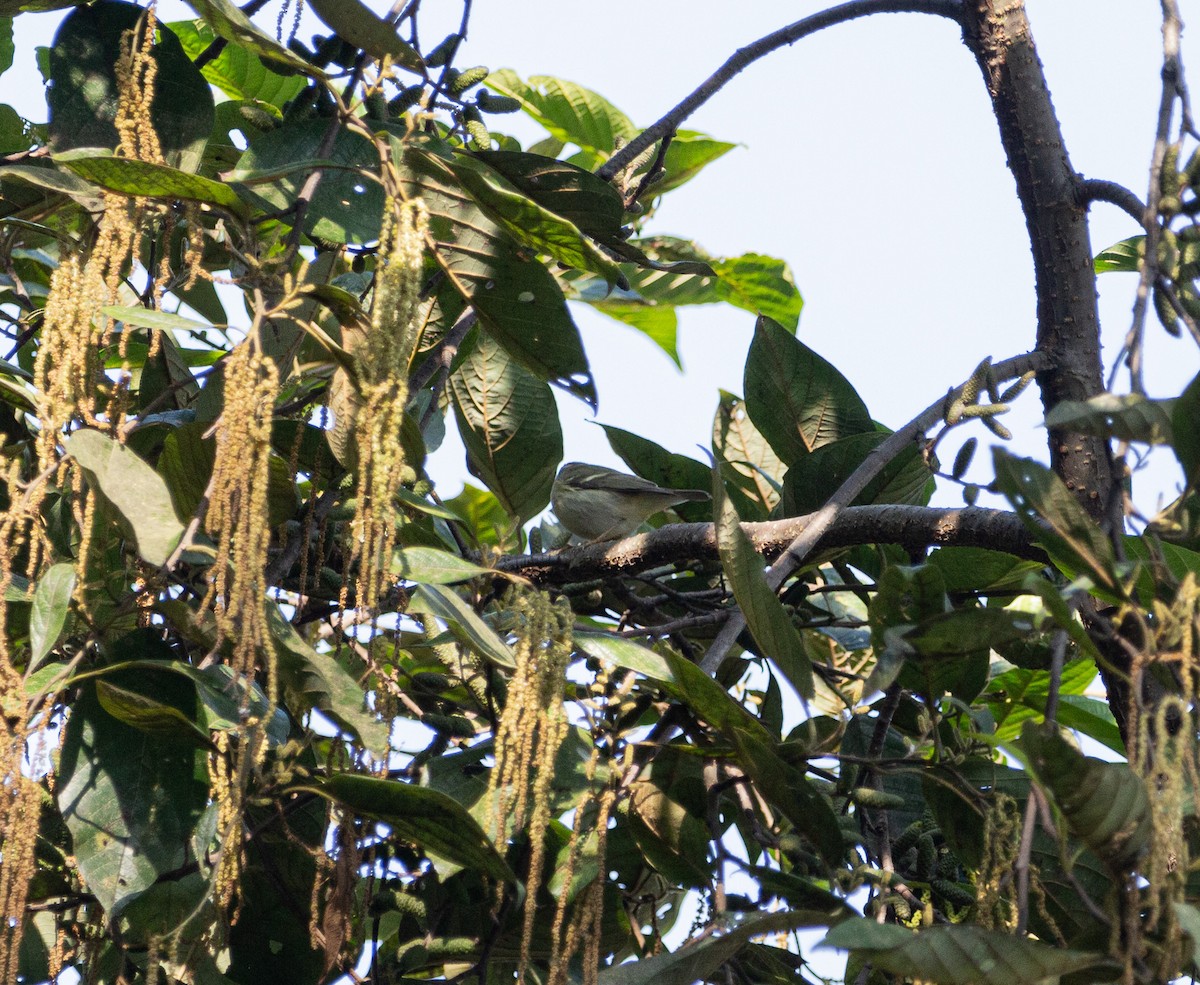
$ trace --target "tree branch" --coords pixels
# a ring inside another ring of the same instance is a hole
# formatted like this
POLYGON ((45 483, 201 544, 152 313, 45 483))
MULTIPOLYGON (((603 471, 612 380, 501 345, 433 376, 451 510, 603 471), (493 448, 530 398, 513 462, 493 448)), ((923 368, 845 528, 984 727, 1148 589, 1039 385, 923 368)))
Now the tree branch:
POLYGON ((963 8, 963 0, 852 0, 797 21, 739 49, 701 85, 659 120, 615 153, 595 174, 609 181, 654 142, 675 132, 681 123, 718 92, 734 77, 755 61, 774 51, 826 28, 866 16, 884 13, 929 13, 959 21, 963 8))
MULTIPOLYGON (((1011 512, 975 507, 958 509, 886 504, 846 508, 829 523, 815 545, 821 550, 878 543, 893 543, 908 547, 937 545, 985 547, 1043 563, 1048 560, 1018 517, 1011 512)), ((535 555, 515 555, 502 558, 495 567, 503 573, 517 573, 539 584, 560 584, 632 575, 665 564, 694 560, 716 560, 718 556, 714 528, 712 523, 679 523, 618 541, 535 555)), ((808 527, 819 514, 772 521, 740 524, 756 550, 769 559, 780 556, 808 527)))
POLYGON ((1117 206, 1141 225, 1143 221, 1145 206, 1133 191, 1114 181, 1094 179, 1081 179, 1076 187, 1076 198, 1079 205, 1085 207, 1095 201, 1104 201, 1117 206))
MULTIPOLYGON (((976 58, 992 100, 994 114, 1024 214, 1034 262, 1038 308, 1038 349, 1051 356, 1051 366, 1039 373, 1038 382, 1046 411, 1064 400, 1084 400, 1103 392, 1094 266, 1085 209, 1078 202, 1078 178, 1071 164, 1055 113, 1022 0, 968 0, 964 5, 964 41, 976 58)), ((1120 504, 1108 443, 1104 439, 1064 429, 1052 429, 1049 434, 1051 466, 1095 521, 1110 529, 1120 529, 1120 504)))

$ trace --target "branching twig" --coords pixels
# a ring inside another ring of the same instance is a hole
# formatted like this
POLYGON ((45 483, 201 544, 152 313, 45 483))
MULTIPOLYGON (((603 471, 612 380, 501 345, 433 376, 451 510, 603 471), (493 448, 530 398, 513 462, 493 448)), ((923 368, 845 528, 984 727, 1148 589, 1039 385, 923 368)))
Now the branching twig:
POLYGON ((1115 181, 1095 179, 1081 179, 1077 186, 1077 201, 1082 207, 1096 201, 1104 201, 1119 207, 1141 225, 1143 221, 1146 207, 1134 192, 1115 181))
MULTIPOLYGON (((830 528, 838 516, 894 458, 942 419, 947 401, 961 396, 962 387, 931 404, 907 424, 888 437, 869 453, 861 465, 849 476, 821 509, 810 516, 804 529, 771 566, 767 573, 768 586, 777 590, 796 570, 830 528)), ((707 673, 714 674, 745 625, 745 617, 738 613, 732 616, 708 650, 701 666, 707 673)), ((1026 371, 1047 369, 1045 354, 1034 352, 1008 359, 992 367, 994 378, 999 382, 1023 375, 1026 371)))
POLYGON ((684 121, 734 77, 754 62, 780 48, 794 43, 825 28, 870 15, 885 13, 927 13, 958 20, 962 9, 961 0, 852 0, 797 21, 739 49, 702 84, 659 120, 615 153, 596 173, 608 181, 656 141, 674 133, 684 121))

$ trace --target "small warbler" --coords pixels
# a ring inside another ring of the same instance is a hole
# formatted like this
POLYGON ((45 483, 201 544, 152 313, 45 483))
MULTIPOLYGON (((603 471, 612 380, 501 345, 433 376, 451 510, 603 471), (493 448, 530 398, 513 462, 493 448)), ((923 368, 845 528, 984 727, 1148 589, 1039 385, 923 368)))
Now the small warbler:
POLYGON ((625 537, 651 516, 668 508, 686 502, 710 499, 709 493, 703 491, 663 488, 645 479, 600 466, 580 463, 567 463, 558 472, 551 495, 551 505, 559 521, 575 535, 596 542, 625 537))

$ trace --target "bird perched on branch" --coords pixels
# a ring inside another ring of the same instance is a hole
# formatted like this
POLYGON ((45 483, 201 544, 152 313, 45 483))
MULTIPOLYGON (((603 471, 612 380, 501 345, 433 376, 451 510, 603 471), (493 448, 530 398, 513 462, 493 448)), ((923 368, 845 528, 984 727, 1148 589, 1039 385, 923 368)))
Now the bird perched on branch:
POLYGON ((640 477, 619 472, 606 467, 581 463, 567 463, 560 469, 554 483, 551 496, 551 505, 559 521, 572 533, 593 543, 627 536, 652 515, 685 502, 708 500, 711 496, 705 491, 664 488, 640 477))

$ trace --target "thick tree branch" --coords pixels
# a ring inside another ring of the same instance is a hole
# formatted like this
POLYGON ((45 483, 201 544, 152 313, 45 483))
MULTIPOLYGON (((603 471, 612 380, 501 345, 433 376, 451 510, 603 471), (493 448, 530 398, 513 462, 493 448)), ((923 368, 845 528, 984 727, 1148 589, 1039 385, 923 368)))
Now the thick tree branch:
POLYGON ((656 141, 674 133, 684 121, 734 77, 754 62, 772 52, 826 28, 866 16, 884 13, 928 13, 959 21, 963 8, 963 0, 853 0, 812 15, 769 34, 738 50, 700 86, 659 120, 619 150, 596 172, 599 177, 609 181, 656 141))
MULTIPOLYGON (((1038 348, 1051 356, 1051 366, 1039 373, 1038 381, 1047 411, 1063 400, 1084 400, 1103 391, 1094 267, 1086 214, 1077 197, 1078 181, 1069 159, 1021 0, 967 0, 964 6, 964 41, 975 56, 986 83, 1025 217, 1034 260, 1038 306, 1038 348)), ((1092 517, 1111 529, 1119 527, 1119 508, 1109 447, 1104 439, 1055 428, 1048 435, 1052 467, 1092 517)))
MULTIPOLYGON (((1011 512, 981 508, 952 509, 888 504, 847 508, 839 513, 816 543, 819 550, 889 542, 906 547, 953 546, 985 547, 1044 563, 1047 559, 1018 517, 1011 512)), ((668 563, 718 559, 713 523, 683 523, 670 525, 622 540, 538 555, 515 555, 501 559, 496 568, 506 573, 517 573, 539 584, 559 584, 632 575, 668 563)), ((779 556, 811 523, 815 515, 741 525, 756 549, 769 559, 779 556)))

